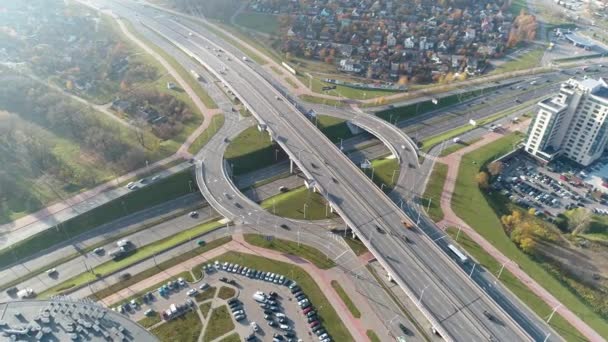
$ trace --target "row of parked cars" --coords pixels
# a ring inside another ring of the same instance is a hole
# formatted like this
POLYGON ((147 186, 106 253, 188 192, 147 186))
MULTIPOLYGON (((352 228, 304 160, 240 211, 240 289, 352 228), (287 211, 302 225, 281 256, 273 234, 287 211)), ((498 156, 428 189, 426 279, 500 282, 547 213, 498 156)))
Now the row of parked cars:
POLYGON ((228 304, 232 313, 232 314, 236 321, 241 321, 245 319, 246 318, 246 314, 242 306, 242 304, 238 299, 234 298, 228 300, 228 304))

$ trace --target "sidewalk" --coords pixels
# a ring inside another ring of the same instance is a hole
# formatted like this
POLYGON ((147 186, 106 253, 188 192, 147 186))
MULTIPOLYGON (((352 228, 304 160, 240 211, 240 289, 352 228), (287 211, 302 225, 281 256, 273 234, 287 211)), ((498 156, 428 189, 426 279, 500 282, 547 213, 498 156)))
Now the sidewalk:
POLYGON ((297 257, 251 245, 245 242, 242 234, 235 234, 232 241, 226 244, 188 260, 118 292, 101 300, 104 305, 109 306, 124 299, 136 293, 138 293, 154 285, 208 260, 219 256, 229 251, 256 255, 296 265, 308 273, 318 285, 327 299, 329 303, 335 310, 345 326, 353 336, 355 341, 368 341, 365 328, 360 320, 354 318, 350 313, 340 298, 331 286, 331 281, 334 275, 335 270, 322 270, 305 260, 297 257))
MULTIPOLYGON (((504 135, 492 132, 483 136, 483 139, 475 143, 445 157, 438 159, 438 162, 444 163, 448 166, 448 170, 441 198, 441 207, 444 213, 444 219, 436 224, 444 228, 452 226, 460 227, 467 235, 500 263, 505 264, 505 268, 509 270, 512 274, 529 288, 534 294, 540 298, 552 308, 559 306, 557 312, 587 338, 591 341, 604 341, 602 337, 582 320, 565 306, 561 305, 558 299, 557 299, 523 271, 516 264, 507 261, 511 260, 506 256, 455 214, 451 207, 451 201, 455 187, 460 163, 463 155, 499 139, 504 135)), ((522 127, 523 123, 505 127, 506 130, 514 130, 522 127)))

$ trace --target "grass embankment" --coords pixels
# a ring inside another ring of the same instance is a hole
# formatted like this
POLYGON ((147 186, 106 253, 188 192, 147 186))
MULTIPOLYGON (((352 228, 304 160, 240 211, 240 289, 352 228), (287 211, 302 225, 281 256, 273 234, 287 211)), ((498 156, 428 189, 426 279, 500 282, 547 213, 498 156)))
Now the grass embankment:
POLYGON ((241 342, 241 339, 239 334, 235 332, 235 333, 229 335, 221 339, 219 342, 241 342))
POLYGON ((367 330, 366 333, 371 342, 381 342, 381 341, 377 334, 372 330, 367 330))
POLYGON ((389 158, 382 158, 371 160, 372 168, 363 170, 365 174, 369 177, 373 176, 372 181, 380 188, 387 193, 391 191, 396 181, 398 180, 400 172, 399 163, 396 158, 391 157, 389 158))
POLYGON ((223 286, 219 289, 218 296, 218 298, 225 300, 229 299, 235 296, 236 292, 235 289, 229 287, 223 286))
POLYGON ((196 294, 195 298, 197 302, 201 302, 214 298, 217 291, 217 287, 209 287, 203 291, 196 294))
POLYGON ((298 266, 254 255, 234 252, 230 251, 211 261, 218 260, 222 262, 237 263, 241 265, 269 272, 281 274, 297 282, 303 291, 308 296, 311 303, 315 306, 321 321, 329 333, 335 341, 354 341, 352 337, 327 299, 317 284, 308 273, 298 266))
MULTIPOLYGON (((187 260, 232 241, 232 236, 227 236, 209 242, 203 246, 200 246, 186 253, 182 254, 167 261, 158 264, 154 267, 131 276, 130 278, 110 286, 93 294, 91 297, 96 300, 100 300, 130 286, 157 274, 187 260)), ((184 272, 195 281, 201 279, 200 268, 198 275, 193 268, 192 276, 190 272, 184 272)), ((157 288, 159 286, 154 286, 142 291, 143 293, 157 288)))
POLYGON ((212 122, 203 133, 198 136, 190 146, 188 150, 188 153, 195 154, 201 150, 206 144, 222 127, 225 121, 225 118, 223 114, 217 114, 212 117, 212 122))
POLYGON ((342 85, 338 85, 324 81, 315 77, 312 78, 312 82, 308 77, 301 77, 301 82, 307 85, 312 85, 312 91, 316 93, 331 95, 341 98, 362 100, 391 95, 399 93, 401 91, 396 91, 376 89, 361 89, 342 85), (336 89, 324 92, 322 88, 327 86, 336 86, 336 89))
POLYGON ((268 133, 259 131, 257 125, 246 129, 231 141, 225 152, 224 158, 230 163, 234 175, 241 175, 275 163, 287 159, 287 156, 276 142, 272 142, 268 133))
POLYGON ((64 222, 59 225, 46 230, 14 244, 10 248, 0 249, 0 267, 5 267, 15 262, 20 262, 52 246, 60 244, 71 238, 89 231, 101 225, 130 214, 190 193, 190 185, 192 185, 192 191, 197 191, 195 178, 189 169, 160 180, 153 184, 132 192, 64 222))
POLYGON ((460 150, 461 149, 471 145, 481 140, 483 138, 475 138, 468 140, 459 142, 449 146, 441 151, 439 155, 441 157, 443 157, 451 154, 460 150))
MULTIPOLYGON (((437 99, 439 103, 433 104, 432 100, 429 100, 404 106, 392 108, 381 111, 375 113, 375 115, 385 120, 393 122, 412 118, 422 114, 458 103, 477 96, 481 94, 481 89, 457 95, 452 95, 437 99)), ((484 91, 490 91, 488 88, 484 91)))
POLYGON ((303 258, 314 264, 317 267, 321 269, 327 269, 337 266, 334 262, 316 248, 303 244, 298 245, 297 242, 274 238, 272 240, 268 241, 265 236, 256 234, 245 234, 244 237, 246 242, 253 245, 264 248, 274 250, 303 258))
POLYGON ((95 280, 100 277, 106 276, 140 261, 151 257, 156 254, 178 245, 182 244, 222 226, 218 221, 211 221, 186 230, 144 246, 136 246, 137 248, 133 253, 117 261, 111 260, 91 269, 89 272, 82 273, 59 284, 45 291, 38 296, 41 298, 57 294, 69 289, 80 286, 95 280))
POLYGON ((177 341, 184 342, 192 341, 193 342, 198 341, 203 325, 198 315, 195 311, 191 311, 177 318, 162 324, 150 331, 158 337, 161 342, 173 342, 177 341))
POLYGON ((441 207, 441 198, 448 171, 448 165, 437 162, 434 165, 433 170, 428 181, 422 200, 425 210, 428 208, 427 213, 433 221, 438 222, 444 218, 444 214, 441 207))
POLYGON ((154 312, 149 316, 147 316, 138 321, 139 324, 146 328, 148 328, 162 321, 159 313, 158 312, 154 312))
MULTIPOLYGON (((540 317, 547 317, 553 309, 528 289, 527 286, 520 281, 508 270, 504 269, 499 280, 523 302, 540 317)), ((502 265, 475 242, 465 233, 461 231, 459 235, 458 244, 482 266, 489 272, 497 275, 500 270, 502 265)), ((584 337, 560 315, 555 314, 549 324, 563 337, 568 341, 587 341, 584 337)), ((452 238, 456 237, 457 232, 456 228, 451 227, 446 230, 452 238)))
POLYGON ((275 195, 264 200, 260 204, 260 206, 270 212, 282 217, 297 219, 316 220, 337 217, 329 209, 326 205, 326 200, 318 193, 308 189, 304 185, 286 192, 275 195))
MULTIPOLYGON (((511 134, 478 149, 463 156, 451 205, 457 215, 465 221, 479 233, 489 242, 515 263, 538 283, 551 293, 567 307, 603 336, 608 336, 608 324, 590 308, 567 288, 527 255, 521 251, 517 247, 503 231, 501 222, 493 207, 500 214, 504 214, 504 198, 493 199, 496 194, 487 195, 478 188, 475 178, 481 167, 495 158, 511 150, 514 143, 520 140, 520 136, 511 134)), ((562 334, 571 334, 575 331, 571 326, 561 325, 555 328, 562 334)), ((542 310, 540 316, 544 317, 549 314, 551 310, 542 310)), ((561 322, 554 317, 554 322, 561 322)), ((526 297, 521 300, 528 300, 526 297)))
POLYGON ((347 125, 346 120, 337 118, 331 116, 323 115, 317 115, 317 125, 321 132, 327 136, 332 142, 337 143, 342 139, 344 140, 352 137, 353 135, 347 125))
POLYGON ((223 305, 212 310, 211 315, 208 321, 207 327, 203 337, 203 342, 209 342, 233 330, 234 330, 235 326, 227 306, 223 305))
POLYGON ((363 243, 362 243, 360 239, 354 238, 349 233, 349 236, 345 237, 344 240, 349 246, 357 256, 359 256, 369 251, 368 250, 363 243))
POLYGON ((338 295, 342 300, 347 307, 348 309, 355 318, 360 318, 361 314, 353 301, 352 303, 352 301, 348 295, 342 287, 336 280, 332 280, 331 285, 338 295))
POLYGON ((328 106, 339 107, 345 106, 347 103, 340 100, 328 99, 312 95, 300 95, 299 98, 304 101, 306 102, 319 104, 323 104, 328 106))

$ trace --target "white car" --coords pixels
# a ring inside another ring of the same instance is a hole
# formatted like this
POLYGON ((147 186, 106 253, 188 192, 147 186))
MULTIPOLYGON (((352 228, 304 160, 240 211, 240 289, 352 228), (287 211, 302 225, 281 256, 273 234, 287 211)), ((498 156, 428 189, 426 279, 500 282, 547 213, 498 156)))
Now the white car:
POLYGON ((137 186, 135 182, 129 182, 126 187, 128 188, 126 189, 132 190, 136 188, 137 186))
POLYGON ((186 286, 186 283, 184 279, 180 277, 180 278, 177 279, 178 284, 181 286, 186 286))
POLYGON ((204 283, 200 285, 199 288, 200 290, 204 290, 209 287, 209 284, 208 283, 204 283))
POLYGON ((191 297, 197 294, 197 290, 195 289, 189 289, 186 294, 191 297))
POLYGON ((52 275, 57 273, 57 272, 56 268, 52 268, 46 271, 47 275, 51 276, 52 275))
POLYGON ((251 324, 250 324, 254 332, 258 332, 260 328, 259 327, 257 323, 255 322, 251 322, 251 324))

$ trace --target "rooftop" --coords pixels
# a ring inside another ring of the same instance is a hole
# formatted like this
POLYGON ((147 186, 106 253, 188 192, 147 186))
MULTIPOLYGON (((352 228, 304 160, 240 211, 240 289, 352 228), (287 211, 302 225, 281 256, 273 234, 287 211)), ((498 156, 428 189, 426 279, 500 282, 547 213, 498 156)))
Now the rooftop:
POLYGON ((0 340, 39 341, 157 341, 158 339, 142 327, 125 316, 100 306, 94 302, 80 301, 74 301, 67 299, 57 300, 29 300, 0 303, 0 340))

